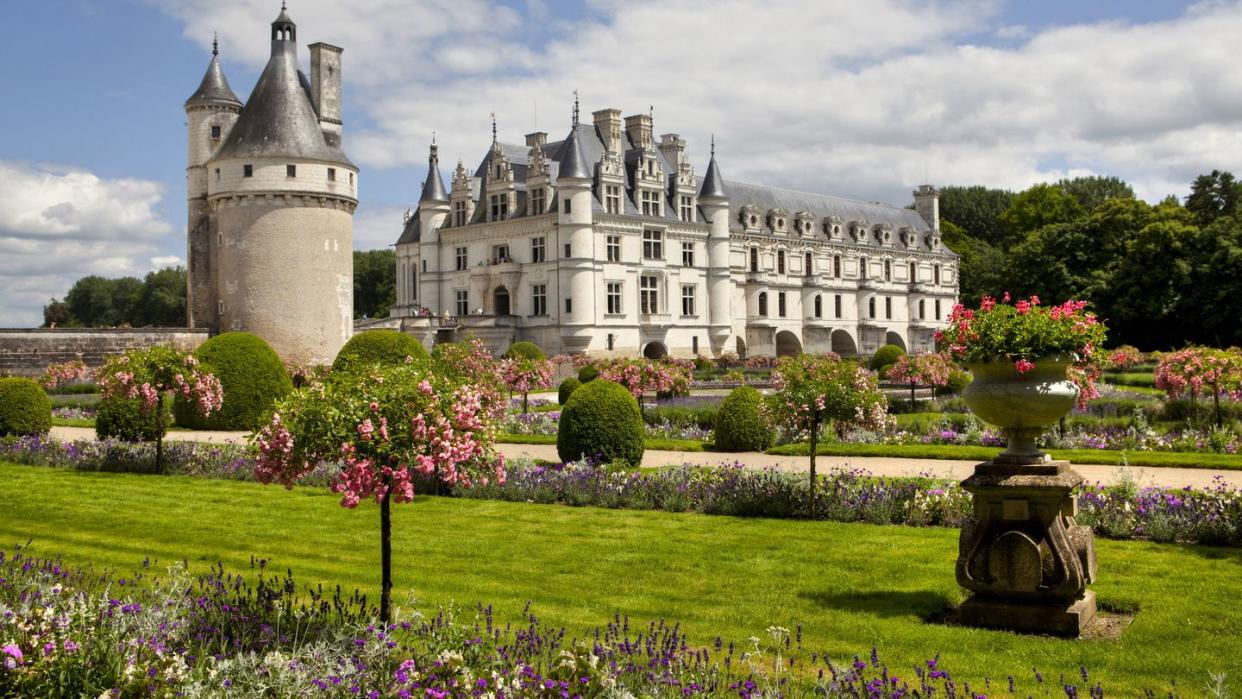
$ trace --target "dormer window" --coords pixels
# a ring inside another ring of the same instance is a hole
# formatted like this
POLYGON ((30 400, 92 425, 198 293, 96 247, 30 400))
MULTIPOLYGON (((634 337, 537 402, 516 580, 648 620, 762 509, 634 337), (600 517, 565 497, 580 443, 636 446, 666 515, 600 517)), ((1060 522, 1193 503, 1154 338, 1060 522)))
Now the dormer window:
POLYGON ((660 192, 656 191, 644 190, 641 193, 641 206, 642 214, 648 216, 661 216, 660 192))
POLYGON ((758 225, 757 224, 757 217, 753 215, 752 214, 749 218, 749 225, 753 227, 758 225))
POLYGON ((545 189, 541 187, 537 187, 532 189, 530 193, 531 211, 532 215, 544 214, 546 208, 545 193, 545 189))

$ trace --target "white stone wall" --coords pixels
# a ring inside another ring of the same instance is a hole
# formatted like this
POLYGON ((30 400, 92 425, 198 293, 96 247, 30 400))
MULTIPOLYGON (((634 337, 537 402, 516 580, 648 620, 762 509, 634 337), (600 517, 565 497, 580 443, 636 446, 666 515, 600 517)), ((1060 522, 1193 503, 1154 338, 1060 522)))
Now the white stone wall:
POLYGON ((310 192, 327 194, 357 200, 358 186, 358 171, 343 164, 300 159, 251 158, 240 159, 214 160, 207 164, 208 198, 223 195, 255 193, 310 192), (244 177, 244 167, 247 163, 253 167, 252 177, 244 177), (290 177, 287 173, 287 165, 296 165, 296 176, 290 177), (335 181, 328 180, 328 169, 335 169, 335 181))

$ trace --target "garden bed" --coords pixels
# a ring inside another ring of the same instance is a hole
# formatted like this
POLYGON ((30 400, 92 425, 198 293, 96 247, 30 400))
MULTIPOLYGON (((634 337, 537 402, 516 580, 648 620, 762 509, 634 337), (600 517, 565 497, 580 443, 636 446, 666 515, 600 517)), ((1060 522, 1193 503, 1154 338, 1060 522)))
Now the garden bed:
MULTIPOLYGON (((940 653, 939 667, 951 670, 961 692, 964 681, 989 696, 1006 696, 1007 677, 1014 676, 1019 696, 1062 693, 1061 683, 1102 684, 1108 695, 1132 696, 1149 687, 1162 696, 1173 683, 1189 696, 1197 696, 1211 672, 1242 673, 1242 613, 1234 603, 1242 550, 1106 541, 1098 542, 1101 576, 1095 588, 1104 607, 1141 610, 1119 642, 1074 642, 947 626, 925 621, 964 598, 952 575, 958 536, 953 530, 763 519, 705 518, 700 515, 540 506, 521 503, 420 497, 413 505, 393 508, 397 602, 407 612, 411 593, 423 611, 454 602, 469 611, 477 601, 493 605, 497 626, 529 623, 523 610, 531 599, 542 620, 580 638, 622 613, 638 620, 678 620, 692 647, 716 649, 715 638, 741 649, 753 635, 768 645, 768 626, 789 628, 792 654, 799 646, 845 666, 875 644, 892 674, 915 682, 914 669, 940 653), (1080 666, 1090 674, 1088 683, 1080 683, 1080 666)), ((252 556, 263 558, 273 570, 293 569, 302 583, 361 590, 373 600, 378 586, 377 507, 365 502, 354 512, 337 507, 337 496, 321 488, 275 489, 248 483, 71 472, 0 464, 8 495, 0 519, 0 537, 9 542, 34 540, 37 555, 63 553, 66 563, 125 571, 149 555, 154 569, 182 560, 199 573, 218 561, 229 571, 248 571, 252 556)), ((457 613, 458 623, 468 623, 468 611, 457 613)))
MULTIPOLYGON (((1235 470, 1242 469, 1242 454, 1231 454, 1093 449, 1048 449, 1048 453, 1054 458, 1084 464, 1121 465, 1152 467, 1170 467, 1235 470)), ((862 456, 986 461, 998 454, 998 447, 954 445, 950 444, 868 444, 832 442, 818 444, 816 454, 838 456, 862 456)), ((806 455, 810 452, 808 443, 793 443, 770 448, 767 453, 775 455, 806 455)))

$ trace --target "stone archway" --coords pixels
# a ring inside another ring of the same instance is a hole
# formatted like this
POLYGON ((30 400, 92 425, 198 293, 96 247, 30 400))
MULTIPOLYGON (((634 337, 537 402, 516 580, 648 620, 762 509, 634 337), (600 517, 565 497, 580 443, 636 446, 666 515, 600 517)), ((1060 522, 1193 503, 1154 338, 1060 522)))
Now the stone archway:
POLYGON ((777 332, 774 339, 775 343, 775 352, 776 356, 795 356, 802 353, 802 342, 794 332, 786 330, 782 330, 777 332))
POLYGON ((493 293, 493 314, 497 316, 506 316, 510 315, 511 309, 510 295, 506 287, 502 285, 496 288, 493 293))
POLYGON ((740 335, 735 338, 735 353, 739 359, 745 358, 747 349, 746 340, 740 335))
POLYGON ((894 345, 900 347, 904 352, 907 351, 907 346, 904 340, 900 335, 900 334, 894 331, 887 331, 885 338, 885 343, 894 345))
POLYGON ((853 337, 846 330, 838 329, 832 332, 830 346, 832 352, 842 357, 854 357, 858 355, 857 345, 853 337))
POLYGON ((643 348, 643 356, 648 359, 660 359, 668 355, 667 347, 661 342, 657 341, 651 341, 643 348))

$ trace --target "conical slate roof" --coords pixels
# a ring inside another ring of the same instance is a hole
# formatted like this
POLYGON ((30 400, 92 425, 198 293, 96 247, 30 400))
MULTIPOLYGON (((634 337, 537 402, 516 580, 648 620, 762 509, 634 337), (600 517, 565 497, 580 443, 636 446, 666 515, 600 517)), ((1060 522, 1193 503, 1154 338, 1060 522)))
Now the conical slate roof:
POLYGON ((554 159, 559 163, 558 179, 572 178, 581 179, 589 179, 593 178, 592 169, 587 163, 577 133, 579 125, 575 124, 561 149, 554 159))
POLYGON ((438 147, 433 143, 430 152, 428 173, 421 192, 420 202, 448 202, 448 198, 438 166, 438 147))
POLYGON ((714 144, 713 151, 699 194, 699 198, 726 198, 724 184, 717 165, 714 154, 714 144))
POLYGON ((253 157, 285 157, 313 159, 353 166, 340 148, 327 142, 308 93, 309 83, 297 68, 296 50, 275 50, 223 146, 213 159, 231 159, 253 157))
POLYGON ((218 104, 235 106, 240 108, 242 104, 230 87, 218 60, 218 51, 213 49, 213 55, 206 72, 197 90, 186 102, 186 106, 205 104, 218 104))

